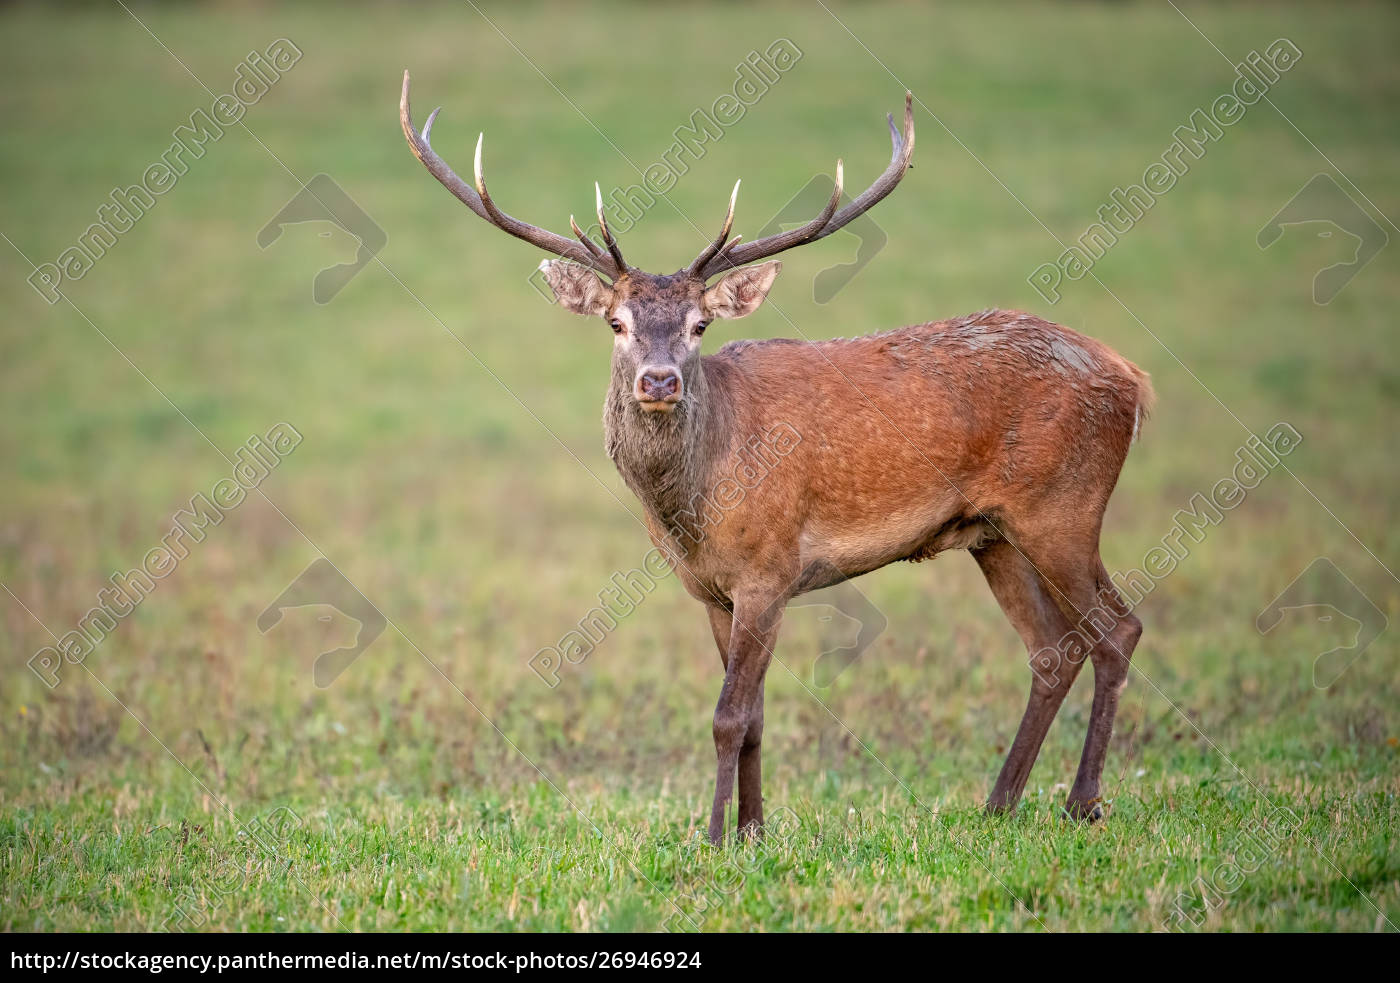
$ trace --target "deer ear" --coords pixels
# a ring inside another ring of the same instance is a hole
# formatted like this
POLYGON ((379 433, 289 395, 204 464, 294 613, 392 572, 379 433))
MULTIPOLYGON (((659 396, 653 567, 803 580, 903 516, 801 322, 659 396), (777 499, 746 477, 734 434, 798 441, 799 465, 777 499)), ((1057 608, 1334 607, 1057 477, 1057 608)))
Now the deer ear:
POLYGON ((708 315, 715 318, 736 319, 750 314, 762 304, 782 267, 781 261, 771 261, 759 265, 738 268, 726 274, 705 292, 702 299, 702 306, 708 315))
POLYGON ((546 260, 541 262, 540 269, 560 305, 571 312, 581 315, 600 315, 606 312, 612 299, 612 289, 592 271, 579 264, 561 260, 546 260))

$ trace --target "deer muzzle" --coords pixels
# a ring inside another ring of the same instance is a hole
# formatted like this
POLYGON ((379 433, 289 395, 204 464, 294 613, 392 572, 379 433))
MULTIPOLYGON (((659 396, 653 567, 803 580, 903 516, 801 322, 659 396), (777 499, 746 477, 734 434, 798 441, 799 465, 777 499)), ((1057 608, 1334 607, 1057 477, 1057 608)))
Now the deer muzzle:
POLYGON ((633 393, 643 411, 660 412, 670 412, 683 396, 683 381, 679 370, 673 366, 646 366, 638 373, 633 393))

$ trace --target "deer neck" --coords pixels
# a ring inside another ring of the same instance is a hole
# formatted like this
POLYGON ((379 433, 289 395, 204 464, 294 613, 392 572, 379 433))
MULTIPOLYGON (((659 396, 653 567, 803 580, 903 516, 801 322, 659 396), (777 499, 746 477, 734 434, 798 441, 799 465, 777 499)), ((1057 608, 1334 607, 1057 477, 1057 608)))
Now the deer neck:
POLYGON ((671 413, 643 412, 632 395, 632 370, 615 365, 604 409, 606 451, 626 483, 653 518, 668 530, 688 531, 685 525, 694 514, 696 497, 708 494, 707 484, 729 444, 728 410, 698 363, 693 371, 685 372, 685 395, 671 413))

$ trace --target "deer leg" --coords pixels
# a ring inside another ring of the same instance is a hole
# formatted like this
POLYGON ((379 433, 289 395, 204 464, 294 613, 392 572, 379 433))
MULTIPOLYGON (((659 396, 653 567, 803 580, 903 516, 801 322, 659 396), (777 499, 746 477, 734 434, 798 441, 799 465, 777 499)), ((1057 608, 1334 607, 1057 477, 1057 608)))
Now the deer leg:
POLYGON ((1072 628, 1056 649, 1041 658, 1033 656, 1033 666, 1051 664, 1057 673, 1073 662, 1075 673, 1086 657, 1094 662, 1095 691, 1080 769, 1065 808, 1073 818, 1095 820, 1104 815, 1099 801, 1100 777, 1122 686, 1126 680, 1129 656, 1142 626, 1129 612, 1108 578, 1098 554, 1097 529, 1090 530, 1060 530, 1053 538, 1043 537, 1022 546, 1035 563, 1051 598, 1072 628))
POLYGON ((1131 613, 1113 585, 1100 560, 1097 573, 1098 611, 1109 613, 1116 621, 1092 652, 1095 688, 1088 729, 1079 767, 1066 807, 1071 817, 1092 819, 1101 817, 1100 782, 1121 692, 1127 681, 1130 660, 1142 631, 1141 621, 1131 613))
MULTIPOLYGON (((746 732, 739 753, 738 770, 739 829, 756 836, 762 829, 763 813, 761 789, 761 747, 764 713, 764 686, 760 681, 746 732)), ((733 631, 734 619, 730 611, 717 605, 707 605, 711 628, 723 663, 727 669, 729 662, 729 647, 733 631)))
POLYGON ((998 776, 986 806, 989 813, 1013 811, 1022 794, 1048 730, 1083 663, 1063 659, 1060 664, 1036 666, 1037 654, 1053 649, 1068 632, 1070 627, 1030 560, 1009 542, 1002 540, 972 552, 1003 612, 1021 637, 1032 660, 1031 690, 1026 709, 1006 760, 998 776))
POLYGON ((706 607, 711 629, 723 665, 727 670, 729 661, 729 649, 733 628, 733 616, 729 609, 713 604, 707 603, 706 607))
POLYGON ((762 833, 763 815, 761 768, 761 747, 764 719, 764 679, 760 678, 753 703, 750 708, 749 722, 740 750, 738 765, 738 794, 739 798, 738 825, 740 832, 756 838, 762 833))
POLYGON ((727 655, 725 679, 714 715, 713 732, 717 757, 717 772, 715 794, 708 831, 711 842, 717 845, 723 842, 726 807, 734 791, 736 776, 739 780, 739 827, 756 832, 762 820, 760 750, 762 727, 762 703, 763 683, 777 636, 783 608, 782 603, 765 596, 748 602, 736 601, 727 655))

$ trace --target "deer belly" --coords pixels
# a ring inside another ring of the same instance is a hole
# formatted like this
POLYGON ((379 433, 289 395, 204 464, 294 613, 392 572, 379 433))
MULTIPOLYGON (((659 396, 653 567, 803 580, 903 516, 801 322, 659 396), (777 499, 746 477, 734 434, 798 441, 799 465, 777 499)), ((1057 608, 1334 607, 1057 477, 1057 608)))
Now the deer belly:
POLYGON ((949 515, 947 508, 933 502, 925 506, 894 509, 879 515, 869 514, 843 521, 817 520, 809 523, 801 538, 801 559, 804 568, 814 565, 830 565, 847 577, 870 571, 899 560, 920 561, 948 549, 973 549, 995 538, 994 530, 979 513, 949 515))

